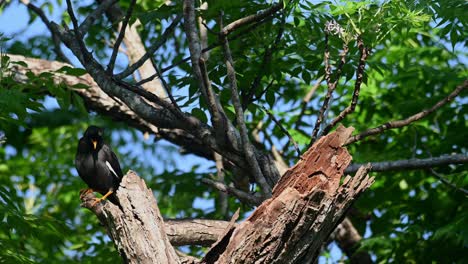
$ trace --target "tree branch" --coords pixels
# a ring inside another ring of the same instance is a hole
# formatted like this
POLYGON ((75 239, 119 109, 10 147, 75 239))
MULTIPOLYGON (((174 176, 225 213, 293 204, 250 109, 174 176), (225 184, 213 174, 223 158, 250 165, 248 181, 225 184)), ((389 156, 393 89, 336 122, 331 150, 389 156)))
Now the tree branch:
POLYGON ((262 106, 263 109, 276 125, 288 138, 290 143, 291 141, 297 153, 297 157, 301 157, 301 153, 297 143, 287 130, 288 129, 284 128, 280 121, 278 121, 272 113, 264 107, 262 106))
POLYGON ((244 119, 244 114, 240 100, 237 87, 237 83, 233 61, 228 41, 225 34, 220 34, 220 39, 224 44, 223 48, 225 61, 227 70, 227 76, 230 82, 231 94, 231 99, 235 110, 236 116, 236 120, 240 130, 242 146, 244 151, 245 158, 247 162, 252 170, 252 173, 256 181, 261 188, 263 194, 268 198, 271 194, 271 187, 275 184, 268 184, 261 170, 258 162, 255 155, 254 148, 249 139, 247 130, 244 119))
POLYGON ((51 34, 53 43, 54 45, 54 51, 59 59, 65 62, 71 64, 70 60, 66 57, 62 50, 60 46, 60 39, 57 35, 52 29, 51 24, 44 12, 38 7, 33 4, 31 4, 29 0, 20 0, 20 2, 27 6, 28 10, 29 9, 37 15, 39 16, 39 17, 49 30, 51 34))
POLYGON ((229 221, 203 219, 164 219, 165 230, 170 242, 173 246, 194 245, 209 246, 216 242, 229 224, 229 221))
MULTIPOLYGON (((316 140, 320 127, 325 118, 325 114, 327 111, 330 101, 335 90, 341 77, 342 69, 346 62, 346 56, 349 51, 349 47, 345 42, 343 45, 343 49, 340 55, 340 63, 337 67, 335 80, 332 84, 331 77, 332 72, 330 64, 329 59, 330 61, 330 55, 328 41, 329 34, 326 32, 325 39, 325 50, 324 54, 325 66, 325 79, 327 83, 328 89, 322 106, 316 121, 312 135, 310 144, 316 140)), ((326 128, 322 134, 327 134, 326 128)))
POLYGON ((98 18, 102 16, 104 12, 105 12, 112 6, 118 2, 118 0, 105 0, 100 3, 98 3, 98 7, 89 15, 84 20, 79 27, 81 34, 83 34, 88 31, 91 26, 98 18))
POLYGON ((278 11, 282 9, 284 7, 283 2, 284 1, 280 1, 280 2, 267 9, 263 10, 262 10, 256 14, 250 15, 246 17, 237 20, 229 24, 222 28, 222 29, 219 35, 226 36, 238 28, 251 23, 254 22, 258 22, 274 14, 278 11))
POLYGON ((241 201, 245 203, 254 206, 260 205, 259 204, 264 200, 260 197, 256 196, 235 188, 227 185, 224 183, 217 181, 212 180, 207 178, 202 178, 202 182, 213 187, 214 188, 218 190, 234 196, 238 198, 241 201))
POLYGON ((431 174, 438 178, 441 182, 454 189, 461 192, 466 195, 468 196, 468 190, 457 186, 438 173, 433 169, 431 168, 428 170, 432 173, 431 174))
POLYGON ((358 41, 358 47, 360 51, 360 57, 358 66, 356 70, 356 77, 355 86, 352 98, 351 105, 346 108, 324 129, 323 134, 327 133, 339 122, 343 120, 346 116, 354 111, 357 104, 361 85, 363 80, 366 62, 367 58, 371 51, 370 49, 364 46, 362 39, 358 38, 357 43, 358 41))
POLYGON ((389 129, 400 128, 408 125, 413 122, 417 121, 427 116, 446 104, 447 103, 455 98, 459 94, 464 90, 468 88, 468 80, 465 80, 461 85, 457 86, 455 90, 446 97, 435 104, 435 105, 428 109, 426 109, 407 118, 402 120, 397 120, 391 121, 379 126, 365 131, 348 139, 346 144, 350 144, 358 141, 366 137, 373 135, 379 134, 389 129))
POLYGON ((207 102, 216 136, 216 140, 219 144, 233 148, 238 150, 237 138, 234 134, 234 130, 230 124, 218 99, 211 86, 211 82, 209 79, 208 73, 204 59, 201 56, 201 46, 199 36, 196 27, 195 5, 193 0, 185 0, 183 5, 184 7, 184 26, 188 41, 191 58, 193 72, 197 80, 198 80, 202 96, 207 102), (229 142, 226 141, 227 138, 229 142))
MULTIPOLYGON (((249 89, 249 92, 242 96, 242 106, 244 110, 247 109, 248 105, 254 101, 253 98, 256 93, 256 90, 260 84, 266 68, 268 64, 270 64, 273 53, 276 51, 278 45, 282 38, 284 32, 285 16, 283 13, 280 27, 274 41, 271 45, 266 47, 265 50, 262 61, 258 69, 259 69, 256 76, 253 81, 249 89)), ((265 89, 262 94, 270 87, 274 80, 271 80, 269 85, 265 89)), ((261 94, 258 98, 262 96, 261 94)))
POLYGON ((130 170, 123 178, 119 188, 116 193, 120 205, 117 206, 109 202, 99 203, 93 207, 95 196, 91 193, 82 197, 82 206, 91 210, 99 219, 106 228, 118 251, 122 258, 124 263, 178 263, 179 259, 166 234, 164 223, 155 199, 151 190, 147 188, 143 180, 130 170))
POLYGON ((125 17, 122 23, 122 25, 114 46, 109 62, 107 68, 107 73, 112 74, 119 49, 122 41, 125 35, 125 31, 128 23, 132 14, 134 6, 135 6, 136 0, 131 0, 129 8, 125 17))
MULTIPOLYGON (((371 170, 375 172, 382 172, 394 170, 403 170, 422 169, 451 164, 463 164, 468 163, 468 155, 464 154, 456 154, 452 155, 446 155, 438 157, 429 158, 423 159, 419 159, 399 160, 395 161, 375 162, 371 162, 372 168, 371 170)), ((352 173, 357 171, 362 164, 352 164, 344 171, 347 173, 352 173)))
MULTIPOLYGON (((115 78, 119 79, 123 79, 129 76, 139 68, 153 55, 155 51, 161 47, 167 40, 169 36, 174 32, 175 28, 182 18, 182 15, 179 14, 166 29, 159 39, 156 41, 148 48, 146 53, 137 61, 128 67, 120 73, 116 74, 115 78)), ((153 75, 149 76, 149 77, 138 82, 139 86, 143 84, 154 79, 153 75)))
MULTIPOLYGON (((227 195, 225 191, 219 191, 218 194, 216 206, 221 215, 226 219, 229 213, 228 195, 227 195)), ((213 154, 215 158, 215 162, 216 168, 217 169, 216 180, 222 183, 226 182, 225 181, 225 173, 222 156, 215 152, 213 154)))
POLYGON ((324 76, 321 76, 311 88, 303 99, 301 103, 301 109, 296 122, 295 123, 295 128, 298 129, 301 124, 303 116, 305 115, 305 112, 307 108, 307 106, 315 92, 317 90, 324 78, 324 76))

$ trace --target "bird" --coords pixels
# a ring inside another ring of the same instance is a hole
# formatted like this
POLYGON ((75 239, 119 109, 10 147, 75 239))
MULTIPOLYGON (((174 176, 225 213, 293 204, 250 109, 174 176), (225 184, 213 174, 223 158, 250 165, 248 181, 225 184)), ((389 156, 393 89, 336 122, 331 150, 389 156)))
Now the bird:
POLYGON ((103 195, 101 198, 94 198, 95 200, 91 207, 93 207, 100 202, 107 199, 114 204, 119 205, 119 203, 115 194, 123 177, 123 174, 116 154, 112 151, 111 147, 104 142, 103 137, 103 128, 92 125, 87 128, 84 134, 79 140, 75 161, 75 166, 80 177, 88 186, 90 188, 80 192, 82 196, 91 192, 98 192, 103 195))

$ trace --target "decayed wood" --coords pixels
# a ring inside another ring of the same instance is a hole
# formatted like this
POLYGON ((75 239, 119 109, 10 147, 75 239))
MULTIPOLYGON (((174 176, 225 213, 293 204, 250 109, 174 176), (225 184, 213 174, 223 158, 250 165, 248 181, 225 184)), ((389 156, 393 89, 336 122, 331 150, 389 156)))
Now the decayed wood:
POLYGON ((106 227, 109 235, 113 241, 120 255, 125 263, 142 263, 146 264, 165 263, 180 263, 179 258, 170 243, 165 231, 163 219, 160 213, 155 199, 152 192, 135 172, 129 171, 124 177, 117 192, 117 196, 120 203, 120 207, 108 202, 102 202, 93 207, 92 206, 94 195, 90 194, 83 197, 83 206, 92 210, 106 227))
POLYGON ((352 158, 343 145, 352 133, 353 128, 339 127, 336 132, 322 138, 317 142, 303 155, 301 160, 284 175, 273 190, 272 198, 267 200, 245 221, 234 230, 228 241, 225 237, 219 240, 226 241, 222 251, 218 242, 216 251, 221 253, 214 257, 209 251, 210 259, 204 259, 204 263, 311 263, 318 257, 322 244, 340 221, 348 208, 356 197, 373 183, 373 179, 366 175, 371 166, 363 166, 354 177, 347 176, 340 187, 340 179, 352 158))

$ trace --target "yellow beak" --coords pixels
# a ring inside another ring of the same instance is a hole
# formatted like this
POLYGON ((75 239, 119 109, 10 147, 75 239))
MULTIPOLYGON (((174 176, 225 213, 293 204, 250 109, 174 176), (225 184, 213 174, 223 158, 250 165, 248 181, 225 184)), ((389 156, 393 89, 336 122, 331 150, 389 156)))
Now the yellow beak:
POLYGON ((98 143, 96 140, 92 140, 93 145, 94 149, 95 151, 97 147, 97 143, 98 143))

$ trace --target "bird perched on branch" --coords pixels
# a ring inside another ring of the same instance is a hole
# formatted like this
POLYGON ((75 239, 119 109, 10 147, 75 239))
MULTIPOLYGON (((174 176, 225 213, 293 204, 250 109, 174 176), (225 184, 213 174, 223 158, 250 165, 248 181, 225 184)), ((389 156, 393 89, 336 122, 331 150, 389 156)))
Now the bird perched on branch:
POLYGON ((108 200, 117 205, 119 205, 115 192, 119 186, 123 176, 119 162, 115 154, 108 145, 103 142, 103 129, 96 126, 89 126, 84 135, 79 141, 77 152, 75 159, 75 165, 79 175, 84 182, 88 185, 89 189, 84 190, 80 195, 84 195, 90 192, 99 192, 104 196, 100 198, 95 198, 95 202, 91 205, 94 206, 99 202, 108 198, 108 200))

